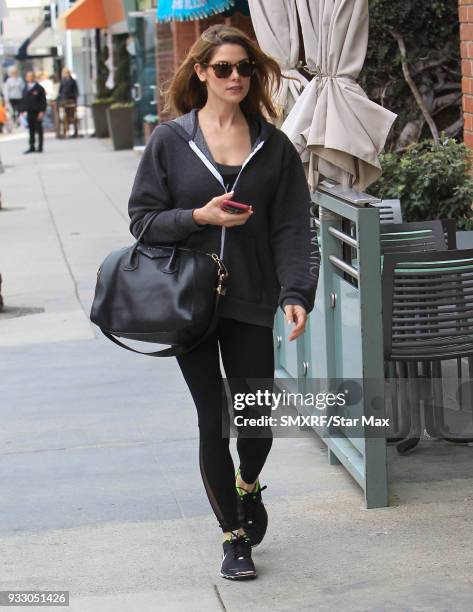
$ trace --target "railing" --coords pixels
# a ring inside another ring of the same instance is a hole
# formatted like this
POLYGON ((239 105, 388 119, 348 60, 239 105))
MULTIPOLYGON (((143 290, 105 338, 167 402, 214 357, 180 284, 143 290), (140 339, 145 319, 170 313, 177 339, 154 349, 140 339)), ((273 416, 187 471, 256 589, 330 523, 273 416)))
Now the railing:
MULTIPOLYGON (((357 381, 362 391, 359 400, 343 410, 330 409, 331 414, 342 416, 348 413, 351 417, 384 418, 384 382, 379 225, 379 209, 372 204, 379 201, 375 197, 324 181, 313 195, 313 201, 320 214, 313 220, 319 240, 321 257, 319 279, 315 307, 309 318, 306 333, 295 342, 289 344, 282 314, 278 312, 275 331, 276 347, 276 376, 279 386, 306 391, 324 381, 331 389, 344 381, 357 381), (356 269, 352 264, 354 257, 358 263, 356 269)), ((329 462, 333 464, 342 463, 363 489, 367 508, 388 506, 386 443, 385 436, 372 434, 373 429, 362 425, 358 428, 332 427, 312 427, 327 445, 329 462)))

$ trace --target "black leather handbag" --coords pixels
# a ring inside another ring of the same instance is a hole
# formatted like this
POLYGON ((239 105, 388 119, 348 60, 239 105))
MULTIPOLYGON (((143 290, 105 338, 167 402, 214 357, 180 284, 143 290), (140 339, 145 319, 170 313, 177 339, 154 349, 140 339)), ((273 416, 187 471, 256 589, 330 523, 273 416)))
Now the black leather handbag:
POLYGON ((175 356, 189 351, 209 336, 216 327, 220 304, 220 296, 225 293, 224 282, 228 275, 227 270, 217 254, 171 245, 159 245, 149 246, 141 243, 142 236, 156 215, 152 215, 145 223, 134 245, 114 251, 107 256, 98 270, 95 294, 90 315, 90 320, 99 327, 105 336, 118 345, 134 352, 151 356, 175 356), (153 352, 142 352, 126 345, 113 336, 140 341, 172 345, 168 348, 153 352))

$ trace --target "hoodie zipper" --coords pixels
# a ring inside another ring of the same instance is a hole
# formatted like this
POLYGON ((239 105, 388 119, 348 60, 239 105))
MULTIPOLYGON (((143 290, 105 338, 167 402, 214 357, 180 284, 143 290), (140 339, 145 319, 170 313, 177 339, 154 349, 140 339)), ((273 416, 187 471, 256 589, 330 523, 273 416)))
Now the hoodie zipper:
MULTIPOLYGON (((228 193, 227 187, 224 183, 223 177, 199 148, 193 140, 189 140, 189 146, 207 167, 222 186, 225 192, 228 193)), ((243 163, 232 187, 234 191, 243 170, 254 155, 261 149, 265 142, 266 141, 261 141, 250 153, 249 155, 243 163)), ((219 258, 223 259, 225 232, 226 228, 222 225, 221 236, 220 253, 219 258)))

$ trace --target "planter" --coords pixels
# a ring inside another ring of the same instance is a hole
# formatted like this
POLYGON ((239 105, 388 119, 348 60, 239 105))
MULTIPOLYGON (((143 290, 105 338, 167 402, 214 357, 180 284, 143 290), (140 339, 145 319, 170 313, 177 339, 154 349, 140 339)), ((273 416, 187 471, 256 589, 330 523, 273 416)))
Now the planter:
POLYGON ((107 120, 110 134, 113 144, 114 150, 132 149, 134 145, 134 123, 133 119, 134 107, 124 107, 115 109, 107 108, 107 120))
POLYGON ((92 104, 92 113, 94 122, 95 130, 95 136, 99 138, 105 138, 109 137, 109 129, 107 119, 106 111, 110 104, 111 103, 105 103, 101 104, 92 104))

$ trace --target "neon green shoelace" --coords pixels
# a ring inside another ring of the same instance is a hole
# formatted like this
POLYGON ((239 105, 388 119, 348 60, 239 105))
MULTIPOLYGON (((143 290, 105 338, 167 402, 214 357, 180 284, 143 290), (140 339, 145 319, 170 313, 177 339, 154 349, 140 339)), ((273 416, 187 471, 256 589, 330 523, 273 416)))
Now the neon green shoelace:
MULTIPOLYGON (((254 490, 250 491, 248 491, 243 488, 236 485, 237 493, 242 497, 248 494, 253 494, 257 492, 258 492, 261 487, 260 486, 259 480, 257 480, 256 485, 254 490)), ((237 478, 240 473, 240 468, 238 468, 235 478, 237 478)))

